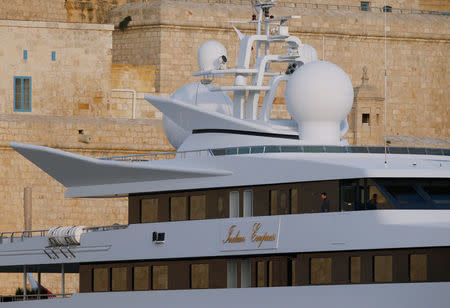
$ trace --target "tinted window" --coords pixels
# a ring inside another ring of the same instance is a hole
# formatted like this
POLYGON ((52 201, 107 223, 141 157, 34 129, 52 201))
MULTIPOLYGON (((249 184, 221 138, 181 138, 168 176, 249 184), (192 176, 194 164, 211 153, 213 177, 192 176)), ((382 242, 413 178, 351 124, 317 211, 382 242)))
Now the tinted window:
POLYGON ((355 146, 357 147, 351 147, 350 149, 352 153, 368 153, 368 148, 366 147, 359 147, 355 146))
POLYGON ((426 204, 425 200, 420 196, 412 186, 406 185, 386 185, 385 187, 391 195, 395 198, 397 202, 397 206, 400 208, 425 208, 426 204))
POLYGON ((280 147, 278 146, 266 146, 265 149, 265 153, 281 152, 280 151, 280 147))
POLYGON ((442 149, 440 149, 428 148, 430 149, 426 149, 427 153, 430 155, 442 155, 442 149))
POLYGON ((335 153, 343 153, 347 152, 347 148, 344 146, 325 146, 325 150, 326 152, 335 153))
POLYGON ((300 146, 281 146, 281 151, 284 152, 302 152, 302 147, 300 146))
POLYGON ((450 209, 450 187, 448 186, 424 186, 422 187, 432 200, 437 208, 439 208, 450 209))
POLYGON ((312 153, 324 152, 324 146, 304 146, 303 149, 304 147, 304 152, 314 152, 312 153))
POLYGON ((426 155, 426 151, 425 148, 409 148, 409 153, 411 154, 415 154, 426 155))
POLYGON ((408 154, 408 149, 404 147, 390 147, 389 150, 390 153, 393 154, 408 154))
POLYGON ((264 149, 264 147, 260 146, 255 146, 257 147, 252 147, 251 149, 251 153, 263 153, 264 149))
POLYGON ((229 148, 225 149, 226 156, 227 155, 232 155, 237 154, 237 148, 229 148))
POLYGON ((250 148, 248 147, 242 147, 238 148, 238 153, 241 154, 249 154, 250 152, 250 148))
POLYGON ((384 155, 385 151, 385 148, 383 147, 370 147, 368 148, 370 153, 383 153, 384 155))

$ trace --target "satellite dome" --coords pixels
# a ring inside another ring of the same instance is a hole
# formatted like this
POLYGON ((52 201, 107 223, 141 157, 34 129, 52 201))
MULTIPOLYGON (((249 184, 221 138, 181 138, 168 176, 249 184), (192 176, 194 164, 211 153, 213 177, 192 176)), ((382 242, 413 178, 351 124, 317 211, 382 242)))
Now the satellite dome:
POLYGON ((341 128, 341 122, 345 120, 352 107, 354 95, 352 83, 346 73, 336 65, 325 61, 314 61, 305 64, 295 71, 290 78, 287 84, 285 92, 285 99, 288 110, 294 119, 298 122, 300 137, 303 143, 314 144, 340 144, 341 128))
POLYGON ((301 61, 305 64, 313 61, 317 61, 318 59, 317 53, 315 49, 311 45, 305 44, 303 44, 300 54, 300 61, 301 61))
MULTIPOLYGON (((212 85, 204 85, 200 83, 193 83, 182 87, 177 90, 172 94, 171 98, 179 100, 192 105, 196 105, 205 110, 217 112, 231 116, 233 103, 229 96, 228 96, 222 92, 213 92, 209 89, 212 85)), ((183 142, 192 133, 179 126, 176 122, 164 115, 163 116, 163 127, 166 135, 169 141, 177 150, 183 142)))
POLYGON ((210 40, 203 43, 200 47, 198 51, 198 65, 200 71, 204 71, 217 69, 221 69, 225 68, 225 65, 227 61, 227 51, 224 45, 219 42, 214 40, 210 40))

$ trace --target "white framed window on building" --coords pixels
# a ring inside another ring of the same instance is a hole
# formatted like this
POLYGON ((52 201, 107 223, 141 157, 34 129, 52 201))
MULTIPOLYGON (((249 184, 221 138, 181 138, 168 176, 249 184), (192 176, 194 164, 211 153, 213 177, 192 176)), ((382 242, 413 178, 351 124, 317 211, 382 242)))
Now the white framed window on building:
POLYGON ((31 104, 32 82, 32 77, 16 76, 14 78, 14 111, 23 112, 31 112, 31 104))

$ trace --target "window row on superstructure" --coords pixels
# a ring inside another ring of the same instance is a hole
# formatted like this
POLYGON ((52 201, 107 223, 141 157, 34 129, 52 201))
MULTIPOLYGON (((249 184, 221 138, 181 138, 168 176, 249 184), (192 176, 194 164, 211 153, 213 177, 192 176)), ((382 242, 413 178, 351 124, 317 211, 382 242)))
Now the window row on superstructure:
POLYGON ((129 196, 129 223, 141 223, 223 218, 293 214, 344 211, 384 209, 450 209, 450 183, 448 179, 351 179, 345 180, 322 181, 230 188, 223 188, 203 190, 146 194, 129 196), (328 206, 324 209, 323 193, 326 193, 328 206))
POLYGON ((302 253, 283 255, 225 257, 196 259, 158 260, 142 260, 125 263, 91 264, 80 265, 80 292, 132 291, 178 289, 222 288, 265 287, 316 285, 357 284, 426 282, 450 281, 450 247, 435 247, 431 248, 403 249, 302 253))

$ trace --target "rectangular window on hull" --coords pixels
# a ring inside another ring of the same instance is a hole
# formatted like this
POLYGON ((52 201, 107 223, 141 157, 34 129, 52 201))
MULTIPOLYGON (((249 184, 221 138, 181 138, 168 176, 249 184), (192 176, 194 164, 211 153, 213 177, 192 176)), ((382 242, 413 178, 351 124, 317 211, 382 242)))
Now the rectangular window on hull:
POLYGON ((232 191, 230 192, 229 201, 229 216, 232 217, 239 217, 239 191, 232 191))
POLYGON ((153 266, 152 269, 152 289, 157 290, 161 290, 168 289, 168 266, 153 266))
POLYGON ((141 221, 142 223, 146 223, 157 222, 158 220, 158 199, 143 199, 141 202, 141 221))
POLYGON ((393 278, 392 261, 392 256, 374 256, 373 262, 374 274, 374 282, 392 282, 393 278))
POLYGON ((270 215, 281 215, 290 214, 291 211, 290 206, 290 202, 289 198, 290 194, 288 190, 270 190, 270 215))
POLYGON ((331 273, 331 258, 311 258, 310 261, 310 283, 313 284, 330 284, 332 280, 331 273))
POLYGON ((291 200, 291 212, 292 214, 296 214, 300 213, 300 211, 298 203, 298 189, 292 189, 290 190, 291 200))
POLYGON ((149 275, 149 267, 147 266, 139 266, 133 268, 133 290, 140 291, 145 290, 149 290, 149 280, 150 282, 149 275))
POLYGON ((192 264, 191 267, 191 288, 194 289, 208 288, 209 286, 209 265, 207 264, 192 264))
POLYGON ((262 261, 260 261, 256 263, 257 267, 257 284, 256 282, 257 287, 267 287, 267 274, 266 270, 267 270, 266 266, 266 262, 262 261))
POLYGON ((190 219, 192 220, 201 219, 205 219, 206 217, 206 198, 205 194, 200 196, 191 196, 190 199, 190 219))
POLYGON ((245 217, 249 217, 253 216, 253 191, 251 190, 246 190, 245 192, 244 190, 243 201, 243 216, 245 217))
POLYGON ((237 262, 234 260, 227 262, 227 288, 237 288, 237 262))
POLYGON ((426 281, 427 279, 427 267, 428 259, 426 254, 411 254, 409 257, 409 271, 410 281, 426 281))
POLYGON ((187 220, 187 202, 186 197, 171 197, 170 200, 170 220, 173 221, 180 221, 187 220))
POLYGON ((350 257, 350 282, 353 283, 360 283, 361 281, 361 257, 350 257))
POLYGON ((125 267, 120 267, 118 268, 111 268, 111 291, 123 291, 127 290, 127 268, 125 267))
POLYGON ((241 288, 247 288, 251 287, 252 273, 251 266, 251 262, 248 260, 242 260, 241 263, 241 288))
POLYGON ((96 292, 106 292, 110 290, 108 290, 108 286, 109 276, 108 278, 109 269, 107 268, 97 268, 93 269, 93 291, 96 292))

